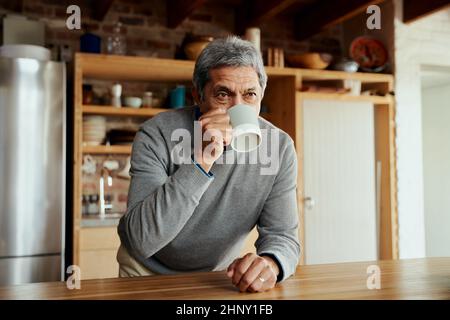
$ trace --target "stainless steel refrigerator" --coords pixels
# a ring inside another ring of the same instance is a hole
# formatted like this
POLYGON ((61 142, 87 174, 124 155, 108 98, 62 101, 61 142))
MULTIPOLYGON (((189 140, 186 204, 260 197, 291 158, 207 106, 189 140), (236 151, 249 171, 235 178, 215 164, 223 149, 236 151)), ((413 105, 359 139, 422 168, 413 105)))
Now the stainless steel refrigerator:
POLYGON ((64 63, 25 58, 10 58, 0 57, 0 277, 0 286, 26 283, 62 280, 64 269, 65 203, 65 172, 66 80, 66 72, 64 63))

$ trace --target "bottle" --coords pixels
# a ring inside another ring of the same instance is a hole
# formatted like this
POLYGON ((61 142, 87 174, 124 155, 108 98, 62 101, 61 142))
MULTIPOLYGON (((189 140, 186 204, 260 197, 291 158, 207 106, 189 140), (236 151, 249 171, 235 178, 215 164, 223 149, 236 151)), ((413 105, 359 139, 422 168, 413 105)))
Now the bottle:
POLYGON ((146 108, 151 108, 153 103, 153 93, 150 91, 146 91, 148 92, 144 92, 143 99, 143 107, 146 108))
POLYGON ((110 194, 106 194, 105 197, 105 214, 109 214, 112 213, 113 209, 113 203, 112 205, 113 196, 110 194))
POLYGON ((121 107, 121 101, 122 87, 120 84, 116 83, 111 87, 111 105, 115 107, 121 107))
POLYGON ((92 215, 100 213, 99 212, 98 199, 98 195, 94 194, 90 195, 89 199, 88 214, 92 215))
POLYGON ((106 50, 108 54, 122 55, 126 55, 126 40, 124 36, 121 32, 122 28, 122 24, 119 22, 117 22, 114 27, 113 31, 113 35, 109 36, 107 40, 106 50))
POLYGON ((88 202, 89 196, 87 195, 83 195, 82 198, 82 215, 86 215, 88 214, 88 210, 89 200, 88 202))

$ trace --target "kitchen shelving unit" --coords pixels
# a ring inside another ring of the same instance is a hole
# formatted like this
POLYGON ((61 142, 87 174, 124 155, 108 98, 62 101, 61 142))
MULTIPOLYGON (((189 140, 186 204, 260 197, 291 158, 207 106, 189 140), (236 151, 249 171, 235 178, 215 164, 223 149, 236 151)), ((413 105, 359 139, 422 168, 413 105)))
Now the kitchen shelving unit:
MULTIPOLYGON (((269 111, 265 116, 275 125, 289 134, 295 142, 298 158, 298 196, 300 225, 299 232, 300 241, 304 243, 303 190, 303 168, 302 103, 304 99, 317 99, 355 101, 369 101, 374 104, 375 120, 375 149, 376 161, 381 161, 385 169, 381 174, 380 245, 380 259, 398 259, 398 233, 396 187, 395 126, 395 106, 394 99, 389 93, 393 91, 393 76, 384 74, 352 73, 337 71, 265 67, 269 78, 263 104, 269 105, 269 111), (364 89, 377 89, 385 93, 385 96, 352 96, 347 94, 308 92, 301 92, 302 82, 311 80, 318 81, 341 80, 360 80, 364 89)), ((83 237, 88 234, 95 237, 94 229, 99 229, 96 234, 104 234, 105 230, 98 228, 84 230, 81 226, 81 210, 82 198, 81 167, 83 154, 130 154, 131 146, 82 146, 82 115, 96 114, 110 116, 151 117, 167 109, 137 109, 82 105, 82 84, 84 78, 102 79, 106 80, 186 83, 191 82, 194 65, 192 61, 94 54, 77 53, 75 57, 74 106, 74 153, 73 166, 74 182, 73 205, 73 263, 83 265, 83 258, 80 259, 80 251, 102 249, 102 245, 95 244, 93 240, 83 237)), ((95 238, 101 242, 104 237, 116 246, 118 239, 110 240, 114 236, 110 234, 95 238)))

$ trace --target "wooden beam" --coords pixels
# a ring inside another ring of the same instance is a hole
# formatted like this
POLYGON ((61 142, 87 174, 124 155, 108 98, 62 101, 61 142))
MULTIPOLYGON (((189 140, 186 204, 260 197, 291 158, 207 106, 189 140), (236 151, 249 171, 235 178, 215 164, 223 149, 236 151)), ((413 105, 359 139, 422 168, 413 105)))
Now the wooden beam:
POLYGON ((206 2, 206 0, 168 0, 167 3, 167 26, 170 28, 176 28, 180 24, 196 9, 198 8, 206 2))
POLYGON ((269 0, 265 1, 254 1, 254 4, 250 18, 248 26, 258 26, 265 21, 269 20, 288 8, 292 5, 298 1, 295 0, 269 0))
POLYGON ((403 23, 410 23, 415 21, 426 16, 435 12, 441 10, 450 5, 450 0, 437 0, 417 1, 408 1, 403 1, 403 23))
POLYGON ((318 1, 313 5, 304 9, 295 17, 296 21, 295 26, 296 38, 299 40, 303 40, 321 31, 326 28, 346 20, 360 13, 365 12, 369 5, 384 3, 384 0, 353 0, 331 1, 325 1, 318 1))
POLYGON ((95 20, 102 21, 108 12, 113 2, 113 0, 97 0, 93 1, 93 17, 95 20))

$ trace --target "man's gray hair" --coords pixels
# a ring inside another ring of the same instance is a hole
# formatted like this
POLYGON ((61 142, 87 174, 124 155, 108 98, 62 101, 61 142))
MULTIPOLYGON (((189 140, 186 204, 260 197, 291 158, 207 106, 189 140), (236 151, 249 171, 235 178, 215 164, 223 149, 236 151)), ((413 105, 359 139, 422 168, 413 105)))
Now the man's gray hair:
POLYGON ((221 67, 253 67, 257 74, 259 79, 259 83, 262 89, 263 94, 267 84, 267 75, 265 71, 261 55, 253 44, 247 41, 243 40, 236 36, 228 36, 230 37, 217 39, 208 44, 198 57, 195 65, 193 77, 193 83, 199 94, 202 100, 204 96, 203 91, 206 84, 210 79, 209 74, 209 70, 221 67))

